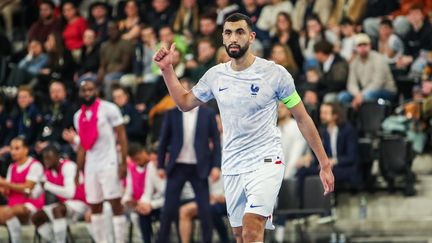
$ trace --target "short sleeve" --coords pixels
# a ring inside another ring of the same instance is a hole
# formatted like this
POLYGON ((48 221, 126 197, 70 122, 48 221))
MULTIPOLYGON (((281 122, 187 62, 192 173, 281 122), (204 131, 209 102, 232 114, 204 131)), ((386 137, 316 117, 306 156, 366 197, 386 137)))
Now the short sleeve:
POLYGON ((295 87, 293 78, 292 77, 286 69, 281 66, 278 65, 279 73, 277 91, 276 90, 278 99, 282 101, 288 108, 291 108, 300 103, 301 99, 297 92, 295 87))
POLYGON ((207 102, 212 99, 214 98, 213 92, 212 92, 209 80, 209 72, 208 72, 207 72, 192 89, 192 93, 194 94, 196 98, 203 102, 207 102))
POLYGON ((115 105, 113 104, 109 104, 109 106, 107 106, 107 118, 109 123, 112 127, 116 127, 123 124, 124 123, 122 115, 119 108, 115 105))

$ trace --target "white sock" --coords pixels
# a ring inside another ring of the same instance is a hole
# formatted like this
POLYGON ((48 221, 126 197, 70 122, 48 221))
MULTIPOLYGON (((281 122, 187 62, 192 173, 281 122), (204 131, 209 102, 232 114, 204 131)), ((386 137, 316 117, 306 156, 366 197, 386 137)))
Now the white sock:
POLYGON ((114 216, 112 220, 114 228, 115 242, 118 243, 124 243, 125 241, 125 229, 127 229, 126 224, 127 223, 126 218, 124 215, 119 215, 121 216, 114 216))
POLYGON ((6 221, 6 224, 9 231, 9 236, 12 243, 21 243, 21 224, 17 217, 14 217, 6 221))
POLYGON ((105 231, 104 216, 101 214, 92 214, 91 217, 91 222, 93 233, 93 235, 95 242, 100 243, 106 243, 107 241, 106 234, 107 236, 107 231, 105 231))
POLYGON ((45 241, 49 242, 53 241, 54 237, 54 233, 53 231, 52 224, 48 222, 49 223, 45 223, 40 226, 39 226, 37 230, 39 234, 45 241))
POLYGON ((133 224, 135 234, 141 239, 142 239, 140 227, 139 221, 139 217, 137 213, 133 212, 130 215, 131 222, 129 223, 133 224))
POLYGON ((283 226, 278 226, 280 225, 276 226, 275 235, 275 239, 278 243, 282 243, 284 238, 285 232, 285 227, 283 226))
POLYGON ((66 242, 67 228, 67 222, 66 218, 59 218, 53 220, 53 224, 54 238, 56 243, 64 243, 66 242))

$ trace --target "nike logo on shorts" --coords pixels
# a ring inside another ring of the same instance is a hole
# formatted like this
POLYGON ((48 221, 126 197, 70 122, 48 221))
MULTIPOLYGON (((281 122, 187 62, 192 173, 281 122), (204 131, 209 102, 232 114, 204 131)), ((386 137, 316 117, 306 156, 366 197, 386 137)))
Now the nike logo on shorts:
POLYGON ((229 88, 226 88, 228 87, 224 88, 219 88, 219 92, 223 91, 229 88))

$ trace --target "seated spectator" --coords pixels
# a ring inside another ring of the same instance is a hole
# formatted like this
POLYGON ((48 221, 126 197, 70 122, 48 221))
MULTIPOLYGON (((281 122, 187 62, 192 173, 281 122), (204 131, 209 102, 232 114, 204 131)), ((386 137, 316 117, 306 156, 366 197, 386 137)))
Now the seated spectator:
POLYGON ((44 190, 53 194, 58 201, 54 203, 47 205, 33 215, 31 219, 41 237, 48 242, 66 242, 68 221, 70 220, 73 223, 83 218, 85 213, 88 209, 85 198, 83 175, 79 175, 79 184, 75 185, 75 180, 77 171, 77 167, 76 163, 71 161, 62 159, 60 155, 60 151, 54 146, 49 146, 44 149, 42 153, 43 161, 45 169, 45 178, 42 184, 44 190))
POLYGON ((42 43, 37 40, 31 40, 28 45, 27 50, 27 54, 18 64, 17 68, 12 69, 5 84, 3 85, 13 87, 17 87, 23 84, 27 84, 40 73, 41 69, 48 63, 48 56, 44 53, 42 43))
POLYGON ((157 76, 152 72, 153 56, 157 49, 158 40, 156 34, 155 29, 150 26, 144 26, 141 31, 141 37, 140 41, 136 44, 134 54, 133 61, 134 59, 133 66, 133 70, 139 82, 148 83, 153 83, 157 80, 157 76))
POLYGON ((340 93, 338 97, 339 101, 346 103, 351 102, 351 105, 356 109, 366 100, 376 100, 380 98, 391 101, 395 99, 397 90, 389 65, 384 55, 371 50, 371 42, 369 37, 365 34, 357 34, 355 38, 356 49, 357 55, 350 64, 349 76, 348 77, 347 91, 340 93))
POLYGON ((141 21, 139 14, 139 10, 138 3, 134 0, 128 0, 125 5, 124 12, 125 10, 126 18, 122 20, 118 23, 121 34, 122 39, 132 41, 136 41, 139 37, 140 33, 140 29, 139 25, 141 21))
POLYGON ((69 87, 73 87, 72 83, 75 67, 75 63, 72 56, 71 52, 65 48, 61 35, 56 33, 52 33, 48 35, 47 40, 44 45, 48 56, 48 62, 46 66, 40 70, 39 82, 43 82, 39 84, 39 85, 43 91, 47 91, 48 86, 49 82, 53 79, 57 80, 61 80, 66 83, 67 83, 69 87))
POLYGON ((217 14, 214 12, 207 12, 201 16, 199 23, 200 23, 199 32, 199 38, 208 38, 212 40, 217 48, 218 48, 223 45, 222 34, 222 29, 218 26, 216 22, 217 14))
POLYGON ((185 75, 189 77, 192 83, 197 83, 201 77, 205 74, 205 72, 216 64, 215 56, 216 52, 216 48, 214 42, 207 38, 205 38, 198 41, 197 48, 197 55, 196 59, 187 60, 186 65, 186 73, 185 75))
MULTIPOLYGON (((358 151, 357 136, 355 128, 350 123, 345 121, 341 107, 335 103, 324 103, 320 109, 320 119, 322 125, 319 130, 325 151, 331 163, 336 183, 349 183, 354 186, 358 185, 358 173, 356 170, 356 163, 358 159, 358 151)), ((319 171, 319 165, 317 159, 310 157, 310 161, 299 161, 297 166, 298 170, 296 175, 298 179, 300 188, 299 187, 301 193, 305 177, 312 175, 318 175, 319 171)))
POLYGON ((31 88, 27 86, 22 86, 18 89, 17 100, 18 107, 12 114, 10 120, 11 124, 13 124, 9 132, 11 134, 10 137, 20 136, 24 138, 27 144, 32 145, 35 143, 41 128, 43 120, 43 117, 38 108, 34 103, 34 99, 33 92, 31 88))
POLYGON ((301 31, 307 28, 307 20, 309 16, 314 15, 318 19, 319 19, 323 26, 327 25, 327 22, 330 16, 332 8, 332 0, 298 0, 295 4, 293 11, 293 29, 297 31, 301 31))
POLYGON ((132 49, 129 41, 121 39, 121 34, 116 23, 112 21, 108 23, 108 30, 109 40, 102 44, 100 51, 100 64, 97 76, 98 83, 102 84, 104 88, 104 94, 106 99, 111 100, 111 90, 113 83, 118 82, 123 74, 127 72, 131 64, 132 56, 132 49))
POLYGON ((196 0, 182 0, 178 9, 175 15, 176 15, 173 25, 173 29, 175 32, 185 36, 188 43, 191 43, 195 34, 199 33, 199 19, 200 15, 199 11, 199 7, 196 0))
POLYGON ((119 107, 122 114, 127 136, 129 142, 139 143, 144 144, 146 135, 145 137, 143 122, 141 116, 135 108, 130 102, 129 97, 128 91, 124 88, 119 86, 114 88, 112 92, 113 102, 119 107))
POLYGON ((347 18, 343 18, 340 25, 340 29, 342 36, 340 51, 340 55, 347 61, 350 62, 352 59, 354 54, 355 48, 354 37, 356 33, 355 28, 354 22, 351 19, 347 18))
MULTIPOLYGON (((227 212, 222 179, 215 181, 209 180, 210 202, 210 209, 212 214, 212 218, 214 229, 217 231, 220 243, 229 243, 228 232, 223 218, 227 216, 227 212)), ((191 238, 192 238, 193 220, 198 217, 198 206, 196 201, 190 201, 180 206, 179 212, 179 227, 181 242, 184 243, 189 243, 191 238)))
POLYGON ((316 43, 322 40, 325 40, 331 43, 337 49, 339 46, 339 41, 337 36, 332 31, 326 30, 322 23, 317 15, 310 15, 306 21, 306 26, 305 35, 300 38, 300 45, 303 52, 305 58, 309 63, 309 65, 316 65, 314 54, 313 48, 316 43))
POLYGON ((255 0, 242 0, 240 6, 238 10, 238 13, 244 14, 250 18, 254 26, 256 26, 256 24, 259 18, 262 11, 262 7, 257 4, 255 0))
POLYGON ((48 105, 45 109, 44 113, 42 126, 42 130, 35 145, 35 151, 39 154, 46 147, 50 144, 56 144, 60 146, 61 152, 70 156, 71 156, 73 151, 69 144, 64 140, 62 138, 62 134, 64 130, 73 127, 73 117, 76 107, 70 103, 67 99, 66 88, 63 82, 55 81, 50 84, 49 90, 49 94, 50 100, 48 105))
POLYGON ((320 71, 317 82, 313 85, 310 86, 307 92, 312 92, 317 95, 320 102, 324 101, 325 102, 336 101, 338 93, 346 89, 348 75, 349 71, 349 64, 338 54, 333 52, 333 45, 326 41, 319 41, 314 46, 315 57, 319 64, 319 71, 320 71))
POLYGON ((282 12, 287 14, 291 14, 293 7, 290 1, 286 0, 271 0, 270 3, 263 8, 258 21, 257 23, 257 27, 262 30, 265 31, 270 32, 268 33, 272 36, 276 33, 276 28, 277 16, 282 12))
POLYGON ((5 225, 8 229, 9 235, 11 242, 22 242, 21 235, 21 224, 29 222, 30 217, 44 206, 45 198, 43 192, 38 195, 33 191, 37 191, 41 192, 39 184, 43 176, 43 167, 41 163, 35 159, 29 156, 30 149, 24 138, 16 137, 10 142, 10 149, 13 162, 9 167, 6 179, 0 176, 0 193, 4 195, 8 198, 8 206, 0 206, 0 225, 5 225))
POLYGON ((106 3, 100 2, 96 2, 90 6, 90 9, 91 15, 89 18, 89 28, 93 30, 95 32, 96 36, 96 43, 100 44, 104 42, 108 39, 108 22, 110 18, 108 11, 108 7, 106 3))
POLYGON ((421 50, 432 50, 432 27, 428 20, 423 13, 421 6, 415 4, 409 11, 407 18, 411 26, 410 30, 407 34, 405 40, 405 45, 406 49, 405 54, 412 56, 413 59, 416 59, 420 53, 421 50))
POLYGON ((239 8, 238 4, 235 3, 235 1, 227 0, 215 0, 216 4, 217 20, 217 24, 218 26, 222 26, 225 19, 227 17, 237 11, 239 8))
POLYGON ((395 64, 398 59, 401 58, 404 53, 404 44, 402 41, 394 32, 392 21, 388 19, 384 19, 380 21, 379 30, 379 36, 373 48, 385 56, 386 56, 389 64, 395 64))
POLYGON ((184 36, 183 35, 175 34, 173 28, 169 26, 163 26, 159 31, 159 36, 160 42, 157 46, 157 50, 158 49, 162 46, 169 48, 173 42, 176 46, 176 49, 180 51, 182 57, 185 55, 188 50, 188 45, 184 36))
POLYGON ((62 12, 63 16, 66 21, 66 24, 63 31, 63 36, 65 43, 66 48, 72 52, 74 58, 78 59, 79 51, 83 44, 83 37, 84 33, 87 28, 87 22, 84 18, 80 16, 77 8, 74 2, 69 1, 65 1, 62 6, 62 12))
POLYGON ((301 70, 303 66, 304 58, 300 47, 299 40, 299 34, 293 29, 292 25, 292 21, 290 15, 284 12, 282 12, 277 15, 275 26, 275 31, 274 35, 272 39, 272 43, 278 43, 288 45, 292 52, 297 65, 301 70))
POLYGON ((19 0, 8 0, 6 1, 2 1, 2 3, 0 3, 0 14, 3 18, 5 26, 6 34, 10 40, 13 40, 13 33, 14 21, 13 14, 19 10, 21 6, 21 1, 19 0))
POLYGON ((164 197, 166 181, 158 176, 156 164, 156 161, 151 161, 148 152, 137 144, 131 144, 128 152, 130 159, 128 163, 128 172, 126 182, 126 189, 122 201, 123 204, 137 212, 139 217, 139 224, 142 238, 144 243, 150 243, 153 235, 152 228, 152 223, 155 218, 159 218, 161 208, 164 204, 164 197))
POLYGON ((39 18, 37 22, 33 23, 28 32, 28 39, 33 40, 31 39, 36 39, 43 43, 45 42, 47 38, 50 33, 61 33, 62 29, 61 23, 59 19, 54 15, 55 6, 53 2, 49 0, 42 0, 39 6, 39 18))
POLYGON ((169 0, 152 0, 151 8, 147 10, 146 9, 145 18, 145 22, 151 24, 155 32, 159 31, 161 27, 166 26, 172 26, 173 23, 175 18, 174 9, 173 11, 172 5, 169 0))
POLYGON ((96 75, 100 64, 100 45, 97 40, 96 33, 93 29, 87 29, 84 33, 83 41, 83 45, 81 49, 80 58, 80 63, 79 68, 77 72, 78 77, 85 75, 96 75))
POLYGON ((293 55, 290 48, 287 46, 282 44, 276 43, 278 44, 274 44, 271 50, 270 58, 269 59, 282 66, 293 76, 294 80, 297 80, 297 78, 299 74, 299 69, 297 64, 294 59, 293 55))

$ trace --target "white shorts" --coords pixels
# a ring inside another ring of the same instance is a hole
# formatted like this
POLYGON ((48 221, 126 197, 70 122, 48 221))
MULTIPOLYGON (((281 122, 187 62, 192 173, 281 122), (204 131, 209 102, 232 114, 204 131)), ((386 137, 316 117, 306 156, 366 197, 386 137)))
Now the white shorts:
MULTIPOLYGON (((71 219, 72 222, 76 222, 79 220, 83 219, 85 213, 89 208, 86 203, 83 202, 78 200, 68 200, 64 203, 65 205, 67 210, 67 214, 66 215, 67 219, 71 219)), ((54 208, 60 204, 58 203, 55 203, 44 206, 42 210, 47 214, 48 218, 52 221, 54 220, 53 208, 54 208)))
POLYGON ((102 202, 105 200, 109 200, 119 198, 121 198, 123 194, 123 186, 121 181, 118 176, 118 170, 115 168, 111 168, 99 171, 85 172, 85 181, 86 199, 89 204, 97 204, 102 202))
POLYGON ((274 229, 272 222, 272 214, 283 179, 285 169, 285 165, 275 157, 271 159, 271 162, 264 162, 261 167, 254 171, 236 175, 224 175, 223 178, 228 215, 231 227, 238 227, 242 226, 243 217, 245 213, 251 213, 267 217, 266 229, 274 229))
POLYGON ((24 203, 24 206, 30 211, 31 215, 32 215, 38 211, 36 207, 32 204, 28 202, 24 203))

